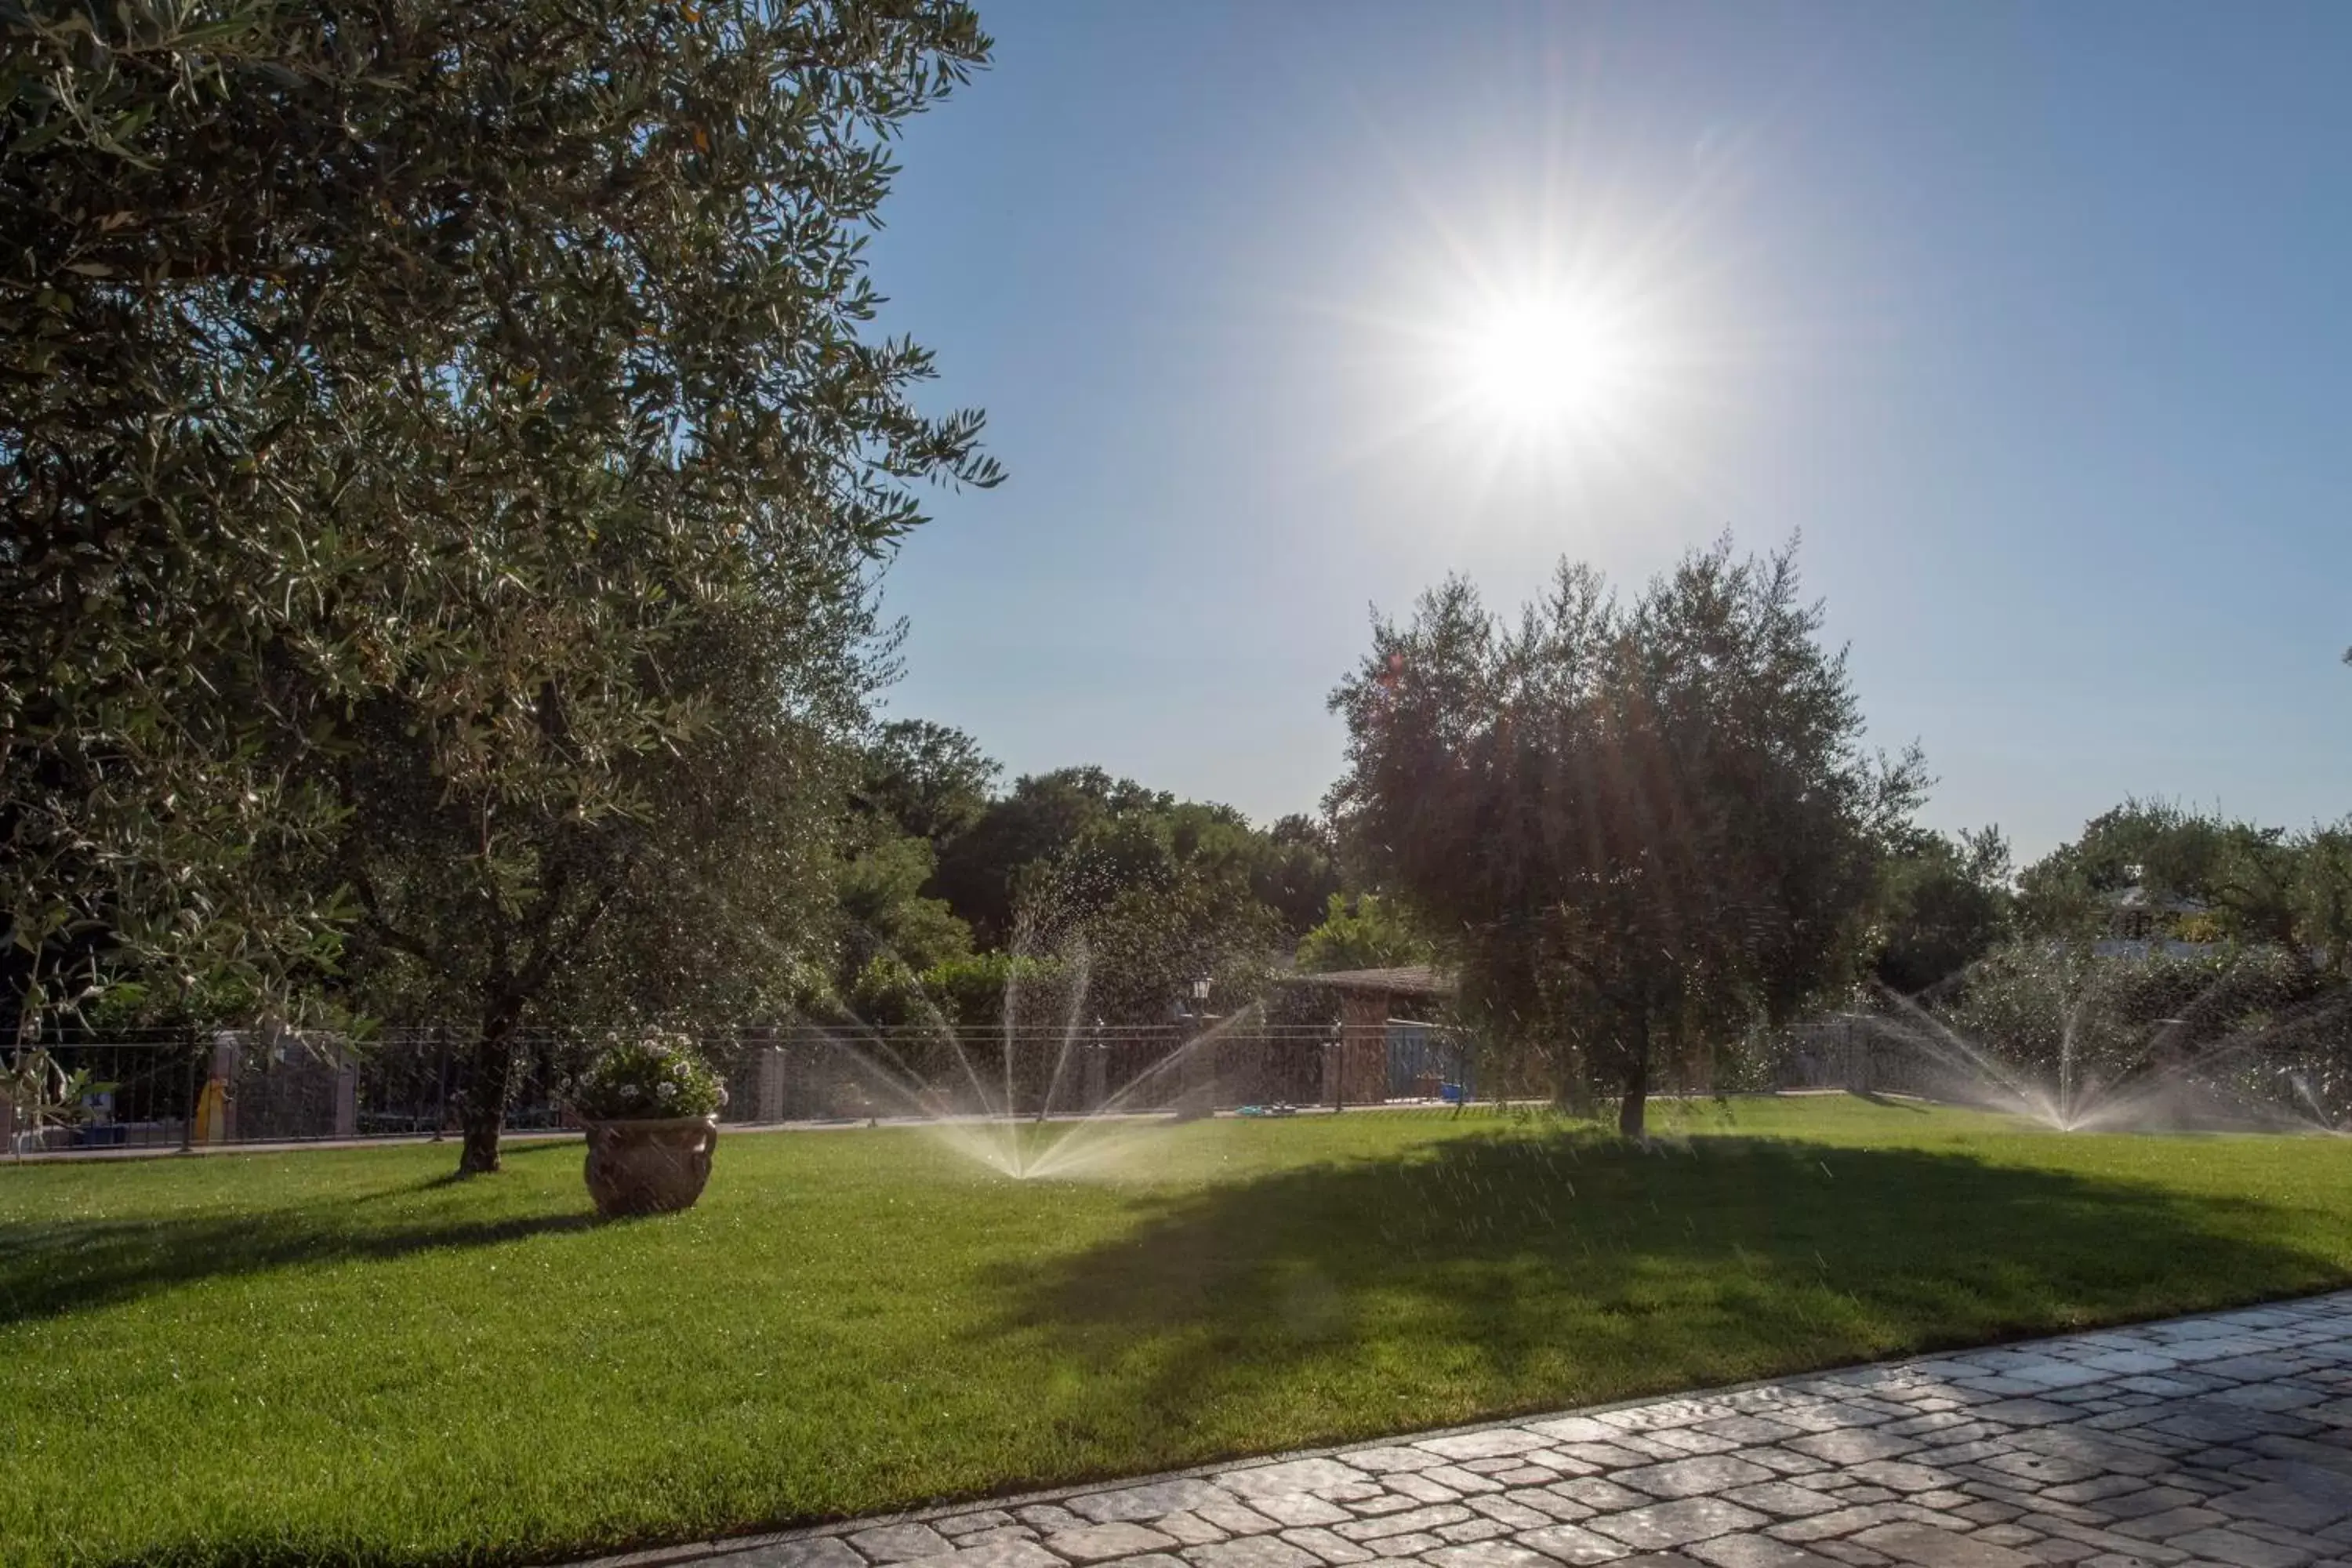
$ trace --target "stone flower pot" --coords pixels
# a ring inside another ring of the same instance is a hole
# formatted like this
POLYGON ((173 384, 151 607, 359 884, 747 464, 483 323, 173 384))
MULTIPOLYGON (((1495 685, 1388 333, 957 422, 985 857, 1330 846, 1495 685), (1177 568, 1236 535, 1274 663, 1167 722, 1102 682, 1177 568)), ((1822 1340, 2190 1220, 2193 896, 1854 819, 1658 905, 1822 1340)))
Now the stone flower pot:
POLYGON ((683 1211, 696 1204, 709 1178, 719 1129, 717 1114, 699 1117, 585 1121, 587 1154, 584 1170, 586 1183, 600 1215, 608 1218, 683 1211))

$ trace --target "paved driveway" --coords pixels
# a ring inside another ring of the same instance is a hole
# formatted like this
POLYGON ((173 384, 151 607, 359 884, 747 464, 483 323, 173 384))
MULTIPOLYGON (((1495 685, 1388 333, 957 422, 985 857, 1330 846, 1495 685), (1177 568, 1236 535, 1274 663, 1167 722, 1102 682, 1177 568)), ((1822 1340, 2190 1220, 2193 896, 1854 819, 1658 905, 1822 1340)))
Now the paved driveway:
POLYGON ((1608 1563, 1742 1568, 1801 1568, 1818 1563, 1958 1568, 2202 1563, 2272 1568, 2352 1560, 2352 1292, 2307 1301, 1885 1364, 1730 1391, 1430 1435, 969 1509, 736 1543, 708 1560, 732 1568, 1300 1568, 1405 1559, 1443 1568, 1541 1568, 1608 1563))

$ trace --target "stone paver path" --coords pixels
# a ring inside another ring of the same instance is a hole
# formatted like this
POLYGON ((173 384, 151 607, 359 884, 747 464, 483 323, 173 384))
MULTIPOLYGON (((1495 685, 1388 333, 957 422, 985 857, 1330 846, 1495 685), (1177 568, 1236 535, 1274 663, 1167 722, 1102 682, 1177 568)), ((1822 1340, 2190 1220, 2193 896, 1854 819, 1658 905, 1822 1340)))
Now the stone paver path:
POLYGON ((2300 1302, 1879 1365, 1741 1389, 1394 1440, 1006 1502, 733 1544, 705 1560, 730 1568, 1315 1568, 1403 1558, 1437 1568, 1538 1568, 1610 1563, 1716 1568, 1809 1568, 1812 1563, 1954 1568, 2211 1563, 2262 1568, 2352 1563, 2352 1292, 2300 1302))

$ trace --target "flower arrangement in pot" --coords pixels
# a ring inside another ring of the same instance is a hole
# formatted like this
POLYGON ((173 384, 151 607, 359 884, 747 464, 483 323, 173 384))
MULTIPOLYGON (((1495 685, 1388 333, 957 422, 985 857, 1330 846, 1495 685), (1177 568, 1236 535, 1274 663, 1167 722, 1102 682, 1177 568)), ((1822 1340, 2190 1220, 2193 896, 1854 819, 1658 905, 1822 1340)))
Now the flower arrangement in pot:
POLYGON ((605 1217, 677 1212, 694 1205, 708 1181, 718 1132, 719 1110, 727 1101, 724 1083, 685 1035, 653 1028, 614 1037, 575 1083, 570 1106, 585 1126, 588 1148, 584 1177, 599 1213, 605 1217))

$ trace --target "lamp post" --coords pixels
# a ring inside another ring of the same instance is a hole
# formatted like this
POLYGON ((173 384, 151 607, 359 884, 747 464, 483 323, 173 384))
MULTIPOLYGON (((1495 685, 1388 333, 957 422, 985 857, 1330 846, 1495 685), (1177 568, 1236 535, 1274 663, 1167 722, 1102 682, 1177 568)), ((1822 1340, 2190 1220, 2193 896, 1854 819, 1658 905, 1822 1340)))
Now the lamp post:
POLYGON ((1192 1005, 1187 1017, 1191 1036, 1179 1048, 1184 1056, 1178 1071, 1177 1113, 1179 1120, 1192 1120, 1209 1113, 1213 1097, 1213 1071, 1204 1079, 1200 1057, 1195 1048, 1206 1036, 1210 1020, 1208 1009, 1213 979, 1205 974, 1192 981, 1190 987, 1192 1005))

